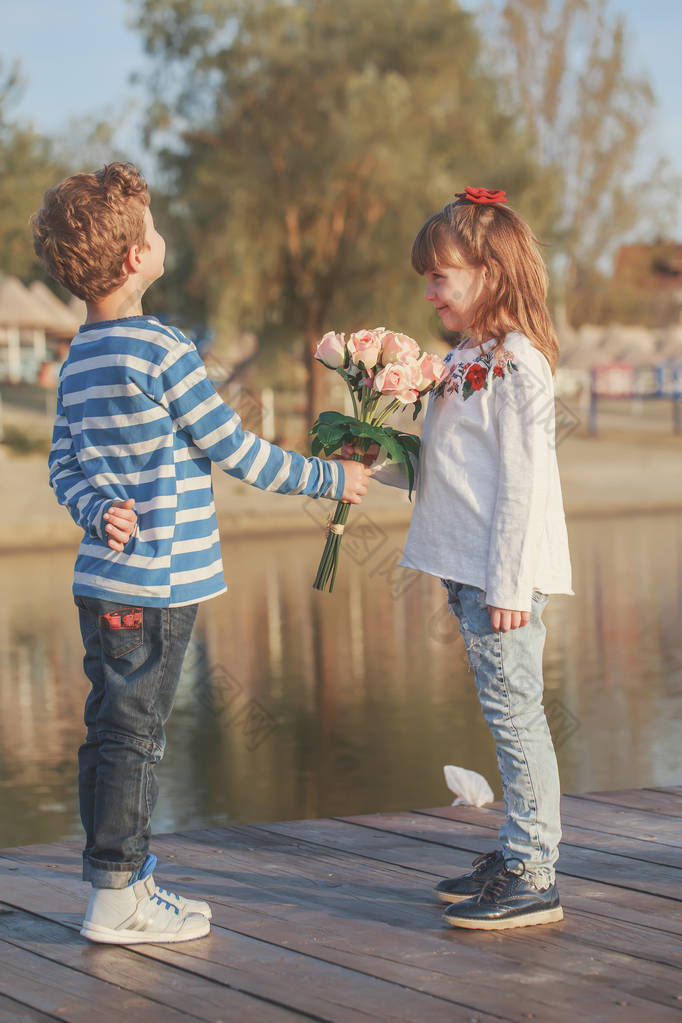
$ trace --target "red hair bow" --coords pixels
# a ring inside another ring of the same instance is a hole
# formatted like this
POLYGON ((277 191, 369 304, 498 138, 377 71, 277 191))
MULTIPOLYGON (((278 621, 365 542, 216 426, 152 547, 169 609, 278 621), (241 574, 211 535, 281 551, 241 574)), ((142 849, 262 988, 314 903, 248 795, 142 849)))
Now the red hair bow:
POLYGON ((456 193, 456 198, 462 200, 467 200, 475 204, 487 204, 506 203, 506 194, 504 190, 491 190, 484 188, 474 188, 467 186, 464 193, 456 193))

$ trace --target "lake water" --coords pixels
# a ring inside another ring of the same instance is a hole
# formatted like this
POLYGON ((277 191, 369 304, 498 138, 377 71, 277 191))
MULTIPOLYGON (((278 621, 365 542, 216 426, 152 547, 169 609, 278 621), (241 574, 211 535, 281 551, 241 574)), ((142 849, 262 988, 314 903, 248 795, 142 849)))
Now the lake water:
MULTIPOLYGON (((455 764, 481 772, 501 797, 493 744, 483 721, 455 620, 446 615, 445 592, 437 580, 395 568, 404 531, 369 530, 344 538, 345 549, 334 594, 320 594, 310 589, 323 541, 315 535, 225 542, 223 550, 230 592, 202 605, 168 734, 167 754, 160 768, 161 796, 153 824, 157 831, 442 805, 452 799, 443 782, 442 765, 455 764)), ((576 597, 552 597, 546 611, 545 702, 558 753, 564 792, 680 783, 680 724, 682 716, 682 516, 664 514, 569 521, 576 597)), ((82 706, 87 692, 76 615, 70 594, 73 553, 59 552, 3 557, 0 564, 0 847, 81 835, 76 796, 76 751, 82 737, 82 706)))

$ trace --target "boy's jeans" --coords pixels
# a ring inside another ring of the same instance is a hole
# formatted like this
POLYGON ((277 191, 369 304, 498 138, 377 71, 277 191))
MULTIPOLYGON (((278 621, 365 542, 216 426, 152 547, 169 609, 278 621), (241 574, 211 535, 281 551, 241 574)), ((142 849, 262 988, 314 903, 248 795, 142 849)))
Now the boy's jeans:
POLYGON ((83 857, 83 879, 98 887, 125 888, 146 859, 151 831, 150 819, 159 793, 154 767, 162 758, 165 745, 164 726, 172 709, 187 645, 197 612, 197 604, 165 609, 124 605, 80 595, 74 598, 79 609, 80 628, 85 649, 84 668, 92 687, 85 704, 86 740, 79 750, 79 791, 81 819, 87 836, 83 857))
POLYGON ((516 858, 524 863, 526 879, 541 889, 554 882, 554 865, 558 857, 558 846, 561 835, 559 802, 560 794, 557 761, 542 703, 543 684, 542 656, 546 630, 541 617, 549 598, 537 591, 533 593, 531 617, 527 625, 502 634, 492 629, 484 591, 470 585, 444 580, 451 610, 457 617, 475 678, 482 710, 495 742, 507 813, 499 835, 503 854, 506 860, 516 858))

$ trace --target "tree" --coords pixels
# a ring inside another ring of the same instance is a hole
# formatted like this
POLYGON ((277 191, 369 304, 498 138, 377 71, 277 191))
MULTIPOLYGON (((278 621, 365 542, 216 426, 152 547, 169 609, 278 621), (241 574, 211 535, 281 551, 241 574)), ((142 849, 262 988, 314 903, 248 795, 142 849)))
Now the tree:
POLYGON ((470 16, 450 0, 373 0, 370 13, 365 0, 185 0, 144 0, 137 20, 148 52, 156 58, 148 125, 150 139, 163 141, 160 159, 179 231, 185 289, 204 306, 219 328, 254 329, 263 341, 290 346, 295 338, 305 339, 305 357, 312 381, 308 414, 320 411, 312 353, 314 343, 328 328, 347 330, 379 322, 423 334, 420 287, 410 285, 409 254, 412 238, 424 219, 466 184, 489 184, 512 191, 520 208, 532 209, 539 231, 553 221, 557 188, 537 167, 510 109, 503 110, 495 79, 481 67, 479 39, 470 16))
POLYGON ((41 205, 44 192, 71 173, 92 169, 117 159, 127 159, 115 143, 116 121, 81 117, 72 120, 61 134, 49 137, 41 134, 12 117, 12 109, 21 94, 22 76, 18 63, 6 71, 0 60, 0 271, 25 280, 41 279, 67 302, 70 294, 43 270, 34 254, 30 222, 31 216, 41 205))
MULTIPOLYGON (((519 108, 537 160, 560 179, 562 196, 557 228, 558 240, 553 267, 560 306, 567 297, 578 296, 576 311, 584 303, 597 267, 617 242, 636 227, 656 230, 662 210, 669 219, 672 174, 662 162, 641 182, 634 170, 655 101, 649 81, 630 71, 624 19, 608 15, 606 0, 493 0, 492 7, 498 14, 492 34, 495 59, 505 76, 513 104, 519 108), (644 187, 649 198, 659 190, 661 201, 641 202, 644 187)), ((486 25, 492 24, 489 4, 486 25)))
POLYGON ((10 118, 11 109, 21 90, 21 80, 18 65, 5 72, 0 62, 0 271, 26 279, 41 274, 33 252, 31 233, 29 225, 30 217, 40 204, 44 191, 58 180, 63 169, 54 158, 50 141, 30 129, 17 126, 10 118))

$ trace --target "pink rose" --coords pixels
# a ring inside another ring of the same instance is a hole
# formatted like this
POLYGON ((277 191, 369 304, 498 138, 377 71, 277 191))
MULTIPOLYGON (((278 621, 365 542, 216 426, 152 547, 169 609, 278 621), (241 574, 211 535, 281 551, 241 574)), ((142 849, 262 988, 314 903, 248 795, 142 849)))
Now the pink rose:
POLYGON ((419 390, 417 384, 420 374, 419 366, 415 361, 390 363, 385 366, 376 374, 374 382, 374 389, 385 395, 396 399, 405 404, 411 404, 419 399, 419 390))
POLYGON ((385 367, 390 363, 402 363, 420 358, 421 350, 416 341, 404 334, 385 331, 382 337, 382 362, 385 367))
POLYGON ((366 369, 370 369, 374 367, 378 361, 381 350, 381 342, 373 330, 361 330, 351 334, 347 346, 351 361, 356 364, 363 363, 366 369))
POLYGON ((441 383, 448 373, 448 368, 446 364, 439 356, 430 354, 424 354, 418 364, 420 375, 417 386, 422 393, 441 383))
POLYGON ((320 361, 326 366, 331 369, 336 369, 340 368, 344 365, 346 354, 346 348, 344 334, 331 331, 324 335, 317 347, 314 357, 320 361))

